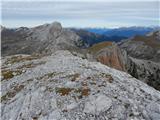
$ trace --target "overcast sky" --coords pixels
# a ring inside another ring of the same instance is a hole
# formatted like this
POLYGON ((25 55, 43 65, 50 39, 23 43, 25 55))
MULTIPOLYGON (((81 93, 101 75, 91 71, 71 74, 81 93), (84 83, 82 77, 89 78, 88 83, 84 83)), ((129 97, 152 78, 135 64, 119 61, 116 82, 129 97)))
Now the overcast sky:
POLYGON ((106 27, 111 28, 115 27, 138 26, 158 26, 160 21, 160 13, 159 8, 160 10, 160 5, 159 0, 24 0, 10 0, 2 0, 1 10, 2 12, 2 25, 9 27, 29 26, 34 26, 46 23, 50 23, 54 21, 58 21, 62 23, 63 26, 68 27, 106 27))

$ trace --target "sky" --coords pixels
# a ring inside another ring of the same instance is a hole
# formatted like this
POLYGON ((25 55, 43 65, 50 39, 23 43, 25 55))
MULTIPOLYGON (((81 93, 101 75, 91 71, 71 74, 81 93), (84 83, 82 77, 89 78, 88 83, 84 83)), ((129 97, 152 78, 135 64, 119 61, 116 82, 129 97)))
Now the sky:
POLYGON ((8 27, 18 27, 22 26, 31 27, 47 23, 51 23, 55 21, 61 22, 62 26, 67 27, 76 27, 80 28, 87 27, 99 27, 104 28, 102 27, 111 28, 123 27, 136 26, 160 26, 160 0, 24 0, 1 0, 1 25, 8 27))

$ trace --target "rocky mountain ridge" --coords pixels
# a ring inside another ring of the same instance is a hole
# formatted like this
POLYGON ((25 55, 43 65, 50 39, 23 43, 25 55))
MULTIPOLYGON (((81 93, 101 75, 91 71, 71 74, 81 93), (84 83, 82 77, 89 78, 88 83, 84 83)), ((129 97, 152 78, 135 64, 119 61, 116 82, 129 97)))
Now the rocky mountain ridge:
POLYGON ((88 30, 87 31, 103 35, 108 36, 118 36, 130 38, 135 36, 138 35, 144 36, 149 33, 152 32, 159 30, 160 30, 160 27, 156 26, 158 27, 154 26, 156 27, 143 27, 134 26, 130 27, 126 27, 114 28, 107 29, 109 28, 87 28, 84 30, 88 30))
POLYGON ((130 39, 126 40, 123 41, 118 44, 122 49, 126 50, 129 55, 135 58, 149 60, 157 62, 160 62, 160 31, 155 31, 157 32, 152 32, 145 36, 136 36, 130 39))
POLYGON ((116 70, 101 64, 97 62, 90 62, 86 59, 81 58, 73 55, 68 51, 57 51, 51 55, 43 57, 39 56, 21 55, 17 55, 5 57, 2 60, 2 86, 1 93, 2 91, 1 106, 2 120, 10 119, 15 120, 21 120, 23 119, 28 120, 32 119, 37 120, 50 120, 54 118, 54 120, 75 120, 79 119, 84 120, 89 120, 93 119, 98 120, 106 120, 113 119, 111 120, 122 119, 135 120, 139 119, 152 120, 160 120, 160 92, 140 81, 134 78, 128 74, 124 72, 116 70))
POLYGON ((2 56, 17 54, 30 54, 37 53, 46 54, 50 54, 55 51, 57 50, 66 49, 77 49, 80 47, 81 47, 85 46, 84 42, 80 39, 80 37, 73 32, 68 29, 66 29, 62 28, 61 24, 57 22, 55 22, 51 24, 46 24, 32 28, 20 27, 22 28, 12 29, 4 29, 1 31, 2 41, 2 56))

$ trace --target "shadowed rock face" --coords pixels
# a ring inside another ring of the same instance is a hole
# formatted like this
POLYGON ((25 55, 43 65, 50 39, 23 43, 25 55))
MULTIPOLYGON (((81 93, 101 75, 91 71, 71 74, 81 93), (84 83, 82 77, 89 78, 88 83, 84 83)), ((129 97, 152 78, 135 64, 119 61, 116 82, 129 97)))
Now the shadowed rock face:
POLYGON ((62 49, 76 49, 79 47, 85 46, 84 45, 84 44, 80 37, 73 32, 67 29, 63 29, 60 23, 56 22, 55 22, 51 24, 46 24, 32 28, 27 28, 23 27, 15 29, 2 29, 1 34, 2 32, 2 56, 17 54, 31 54, 35 53, 50 54, 57 50, 62 49))
POLYGON ((158 62, 160 61, 160 38, 159 34, 160 36, 160 31, 155 31, 157 32, 153 32, 145 36, 136 36, 130 39, 123 41, 119 43, 120 48, 121 48, 125 50, 126 50, 129 55, 135 58, 149 60, 153 61, 158 62))
POLYGON ((151 86, 158 90, 160 90, 160 64, 152 61, 148 60, 137 59, 132 57, 128 57, 130 58, 128 59, 126 68, 129 74, 130 74, 138 79, 139 79, 151 86))
POLYGON ((126 50, 128 55, 129 56, 130 56, 127 62, 126 66, 128 73, 137 78, 142 80, 151 86, 152 86, 157 89, 160 90, 160 52, 160 31, 155 31, 157 32, 153 32, 145 36, 134 36, 136 37, 129 39, 131 40, 124 41, 119 43, 120 48, 126 50))

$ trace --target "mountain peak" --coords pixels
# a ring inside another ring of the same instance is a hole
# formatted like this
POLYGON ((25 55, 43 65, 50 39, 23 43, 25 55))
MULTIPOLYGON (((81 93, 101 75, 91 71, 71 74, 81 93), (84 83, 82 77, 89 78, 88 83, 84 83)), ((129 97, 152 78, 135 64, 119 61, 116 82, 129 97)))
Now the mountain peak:
POLYGON ((58 22, 54 22, 50 24, 50 33, 53 34, 54 37, 58 37, 60 34, 62 30, 62 27, 60 23, 58 22))
POLYGON ((61 23, 56 21, 54 22, 52 22, 51 25, 55 27, 62 27, 61 23))

